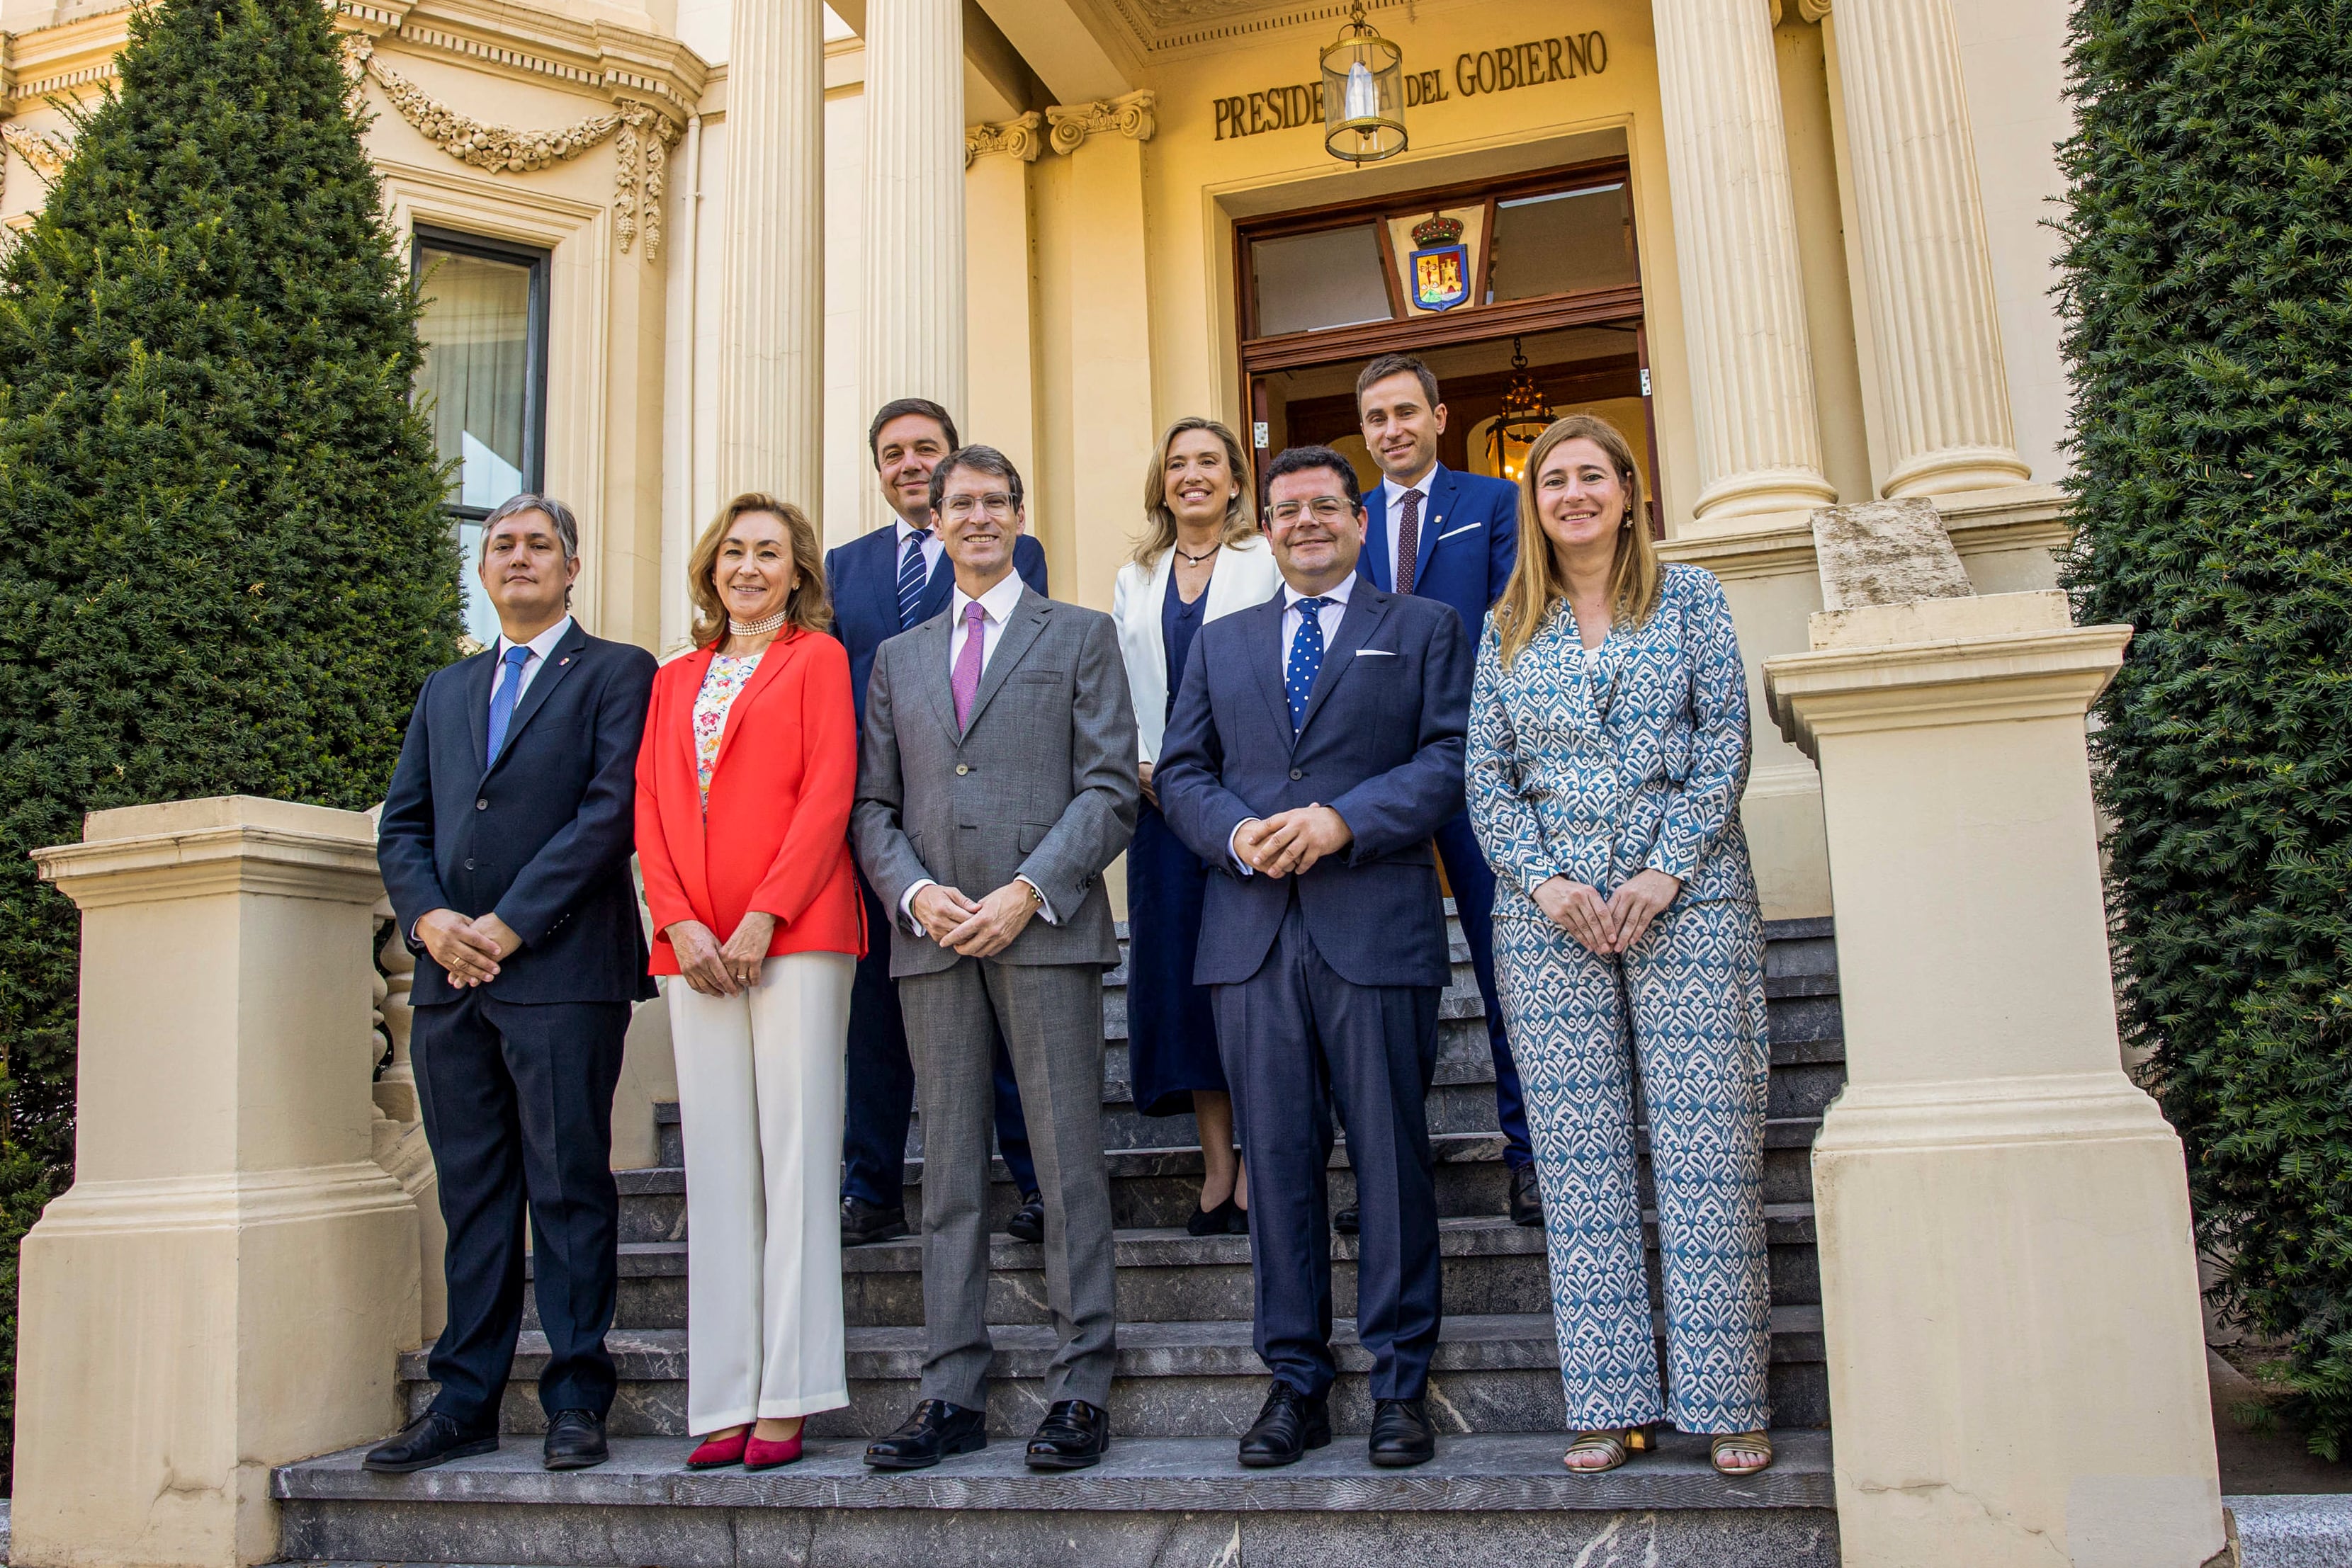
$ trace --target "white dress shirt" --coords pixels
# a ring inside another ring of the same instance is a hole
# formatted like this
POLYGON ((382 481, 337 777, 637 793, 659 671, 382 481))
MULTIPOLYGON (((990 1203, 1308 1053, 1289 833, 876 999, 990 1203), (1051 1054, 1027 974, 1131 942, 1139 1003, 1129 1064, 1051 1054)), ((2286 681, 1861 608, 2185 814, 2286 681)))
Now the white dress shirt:
MULTIPOLYGON (((573 623, 573 618, 568 614, 524 645, 530 648, 531 656, 523 664, 513 697, 518 705, 554 649, 568 633, 573 623)), ((516 645, 502 634, 495 642, 493 648, 494 661, 491 696, 494 702, 499 688, 508 678, 504 659, 509 650, 516 645)))
MULTIPOLYGON (((1328 664, 1358 575, 1352 573, 1320 596, 1328 601, 1316 612, 1324 640, 1325 660, 1328 664)), ((1304 623, 1304 613, 1297 605, 1305 596, 1286 579, 1282 589, 1286 607, 1282 621, 1283 656, 1279 670, 1287 672, 1293 647, 1304 623)), ((1244 875, 1255 875, 1255 869, 1240 857, 1234 846, 1242 826, 1260 819, 1253 817, 1237 823, 1228 841, 1229 856, 1244 875)))
POLYGON ((1384 476, 1381 486, 1384 501, 1383 524, 1388 558, 1391 566, 1391 585, 1398 581, 1399 539, 1402 498, 1409 492, 1417 492, 1422 497, 1417 524, 1423 540, 1427 540, 1431 520, 1426 511, 1437 465, 1433 461, 1429 469, 1413 481, 1403 484, 1384 476))
MULTIPOLYGON (((966 622, 967 607, 977 602, 982 611, 982 677, 1000 644, 1009 618, 1026 589, 1017 571, 1008 571, 1005 578, 974 600, 959 585, 951 591, 949 666, 950 681, 971 632, 966 622)), ((923 929, 912 914, 913 898, 925 887, 935 884, 935 879, 925 877, 913 882, 903 894, 899 904, 900 918, 909 930, 919 932, 923 929)), ((1037 915, 1050 925, 1060 923, 1051 906, 1044 901, 1042 889, 1024 876, 1018 878, 1038 895, 1037 915)))
MULTIPOLYGON (((927 584, 937 567, 944 548, 936 529, 921 530, 923 537, 922 546, 924 579, 927 584)), ((893 565, 893 585, 904 562, 907 540, 919 531, 901 517, 897 517, 895 523, 893 565)))

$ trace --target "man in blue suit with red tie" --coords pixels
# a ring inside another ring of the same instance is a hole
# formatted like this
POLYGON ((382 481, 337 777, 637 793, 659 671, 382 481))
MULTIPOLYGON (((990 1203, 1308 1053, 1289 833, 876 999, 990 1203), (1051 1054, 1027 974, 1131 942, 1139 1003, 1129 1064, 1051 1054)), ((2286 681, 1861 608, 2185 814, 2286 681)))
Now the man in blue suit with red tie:
MULTIPOLYGON (((853 694, 861 732, 867 685, 879 645, 947 611, 954 572, 932 528, 929 492, 932 471, 961 443, 950 414, 935 402, 909 397, 885 403, 869 426, 869 446, 886 500, 896 515, 892 528, 877 528, 827 553, 824 565, 835 632, 849 652, 853 694)), ((908 1235, 904 1206, 903 1157, 914 1101, 914 1075, 896 986, 890 976, 892 920, 860 873, 869 946, 854 980, 848 1033, 842 1217, 842 1243, 853 1246, 908 1235)), ((1035 1243, 1044 1238, 1044 1206, 1010 1057, 1001 1038, 995 1045, 995 1116, 998 1145, 1024 1201, 1006 1228, 1016 1239, 1035 1243)), ((1014 570, 1040 596, 1048 591, 1043 546, 1025 532, 1015 540, 1014 570)))
MULTIPOLYGON (((1362 435, 1385 477, 1364 497, 1368 526, 1360 572, 1377 588, 1440 601, 1454 607, 1475 650, 1488 610, 1503 592, 1517 556, 1518 487, 1507 480, 1450 470, 1437 460, 1437 444, 1447 416, 1435 375, 1416 357, 1394 353, 1375 359, 1360 373, 1356 389, 1362 435)), ((1483 998, 1496 1077, 1497 1113, 1510 1178, 1509 1217, 1523 1226, 1543 1224, 1521 1090, 1496 992, 1491 931, 1494 878, 1465 810, 1438 830, 1436 841, 1483 998)), ((1337 1217, 1339 1229, 1354 1230, 1353 1210, 1337 1217)))

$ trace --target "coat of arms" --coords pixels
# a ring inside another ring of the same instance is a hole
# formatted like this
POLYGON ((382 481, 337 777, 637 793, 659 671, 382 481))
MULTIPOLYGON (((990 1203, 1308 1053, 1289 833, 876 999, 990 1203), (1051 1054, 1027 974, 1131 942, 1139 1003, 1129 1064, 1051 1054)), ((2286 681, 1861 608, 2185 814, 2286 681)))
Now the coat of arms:
POLYGON ((1465 302, 1471 295, 1468 247, 1461 242, 1465 227, 1459 220, 1434 214, 1413 228, 1411 235, 1416 246, 1409 258, 1412 303, 1423 310, 1443 311, 1465 302))

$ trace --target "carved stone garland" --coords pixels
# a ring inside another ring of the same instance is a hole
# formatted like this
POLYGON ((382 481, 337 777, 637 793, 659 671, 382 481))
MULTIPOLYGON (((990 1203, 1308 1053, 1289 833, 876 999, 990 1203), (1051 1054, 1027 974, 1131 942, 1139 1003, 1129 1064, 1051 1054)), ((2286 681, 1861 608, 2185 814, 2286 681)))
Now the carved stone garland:
MULTIPOLYGON (((12 126, 0 126, 0 154, 14 152, 44 181, 54 182, 62 171, 72 149, 69 140, 61 133, 46 133, 12 126)), ((5 157, 0 155, 0 197, 5 197, 5 157)))
POLYGON ((642 232, 648 263, 659 259, 667 149, 679 136, 678 126, 649 106, 631 101, 556 131, 518 131, 478 121, 435 99, 370 54, 364 57, 364 71, 377 81, 394 108, 428 141, 457 161, 497 173, 530 172, 574 159, 609 139, 615 139, 614 220, 618 247, 626 254, 642 232))

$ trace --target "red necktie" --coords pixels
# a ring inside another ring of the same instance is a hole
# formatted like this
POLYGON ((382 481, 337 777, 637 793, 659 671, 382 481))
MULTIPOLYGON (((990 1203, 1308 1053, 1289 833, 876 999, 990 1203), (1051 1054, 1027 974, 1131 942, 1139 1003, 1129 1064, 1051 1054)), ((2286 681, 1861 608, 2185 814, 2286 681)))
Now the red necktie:
POLYGON ((1418 490, 1409 490, 1402 496, 1397 543, 1397 559, 1394 573, 1397 593, 1410 595, 1413 590, 1419 547, 1419 507, 1422 497, 1418 490))

